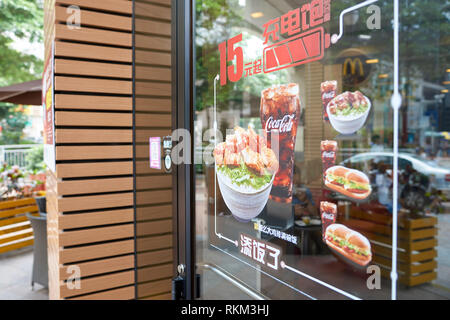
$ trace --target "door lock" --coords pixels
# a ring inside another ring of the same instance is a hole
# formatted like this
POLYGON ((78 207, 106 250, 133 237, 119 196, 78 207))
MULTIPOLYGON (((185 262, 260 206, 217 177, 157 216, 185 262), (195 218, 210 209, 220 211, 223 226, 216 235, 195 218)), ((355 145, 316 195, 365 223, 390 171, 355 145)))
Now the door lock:
POLYGON ((180 276, 184 276, 185 270, 185 265, 183 264, 181 264, 177 266, 178 275, 180 276))

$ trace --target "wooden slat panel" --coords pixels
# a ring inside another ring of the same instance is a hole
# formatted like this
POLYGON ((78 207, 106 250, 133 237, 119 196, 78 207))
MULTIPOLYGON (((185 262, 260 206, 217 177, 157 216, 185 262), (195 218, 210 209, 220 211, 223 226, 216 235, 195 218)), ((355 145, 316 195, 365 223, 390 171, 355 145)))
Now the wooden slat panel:
POLYGON ((56 160, 78 160, 101 159, 125 159, 133 157, 133 146, 59 146, 56 151, 56 160))
POLYGON ((56 111, 55 114, 55 121, 57 126, 93 126, 124 127, 128 127, 132 126, 132 114, 122 113, 94 112, 78 112, 60 111, 56 111))
POLYGON ((162 19, 170 20, 171 18, 171 10, 170 8, 154 5, 140 2, 136 2, 135 5, 135 13, 138 18, 139 16, 144 17, 162 19))
POLYGON ((124 241, 119 241, 103 244, 86 246, 66 249, 64 249, 59 252, 60 262, 62 264, 101 258, 115 256, 125 254, 134 253, 134 240, 126 240, 124 241))
POLYGON ((138 298, 162 293, 166 293, 166 292, 171 290, 171 279, 163 279, 165 280, 161 280, 153 282, 141 284, 138 284, 138 298))
POLYGON ((86 279, 82 279, 80 285, 80 289, 69 289, 66 285, 62 284, 60 290, 61 288, 61 297, 69 297, 77 295, 98 291, 115 288, 122 286, 128 285, 134 283, 135 271, 126 271, 122 272, 109 275, 95 277, 86 279))
POLYGON ((79 78, 67 77, 59 76, 55 76, 55 90, 65 91, 82 92, 102 93, 121 94, 125 94, 132 95, 132 81, 107 80, 101 79, 79 78))
POLYGON ((172 209, 173 211, 172 205, 164 205, 162 206, 138 207, 136 211, 136 217, 137 221, 151 220, 160 219, 171 218, 173 215, 172 209))
POLYGON ((171 112, 172 108, 172 102, 170 98, 149 98, 137 97, 136 100, 136 111, 141 112, 171 112))
POLYGON ((88 42, 98 44, 103 44, 119 46, 126 47, 132 47, 132 37, 130 33, 96 29, 94 28, 82 27, 79 29, 70 29, 65 25, 56 24, 55 27, 55 39, 66 40, 88 42))
POLYGON ((152 137, 162 137, 171 135, 172 132, 171 129, 159 129, 154 130, 148 129, 139 129, 135 130, 136 139, 136 143, 149 143, 149 138, 152 137))
POLYGON ((12 233, 7 234, 0 236, 0 245, 2 245, 22 239, 27 238, 32 238, 33 236, 33 231, 30 227, 30 229, 27 229, 19 231, 12 233))
POLYGON ((172 190, 170 189, 171 190, 155 191, 144 191, 137 193, 136 200, 136 204, 138 205, 155 204, 172 202, 172 190))
POLYGON ((129 286, 127 287, 110 290, 104 292, 93 294, 88 295, 84 295, 80 297, 70 298, 70 300, 130 300, 135 299, 135 287, 133 286, 129 286))
POLYGON ((419 241, 415 241, 410 244, 410 250, 421 250, 433 248, 438 245, 437 241, 438 240, 434 238, 432 239, 427 239, 419 241))
POLYGON ((81 61, 64 59, 55 59, 55 74, 62 75, 62 74, 69 75, 93 76, 104 77, 131 79, 132 77, 132 66, 128 65, 106 63, 94 62, 81 61))
POLYGON ((96 9, 114 12, 126 14, 132 14, 132 2, 125 0, 104 0, 100 1, 84 0, 56 0, 56 4, 75 5, 85 8, 96 9))
POLYGON ((437 218, 435 217, 428 217, 426 218, 416 219, 406 220, 405 225, 406 228, 415 229, 433 226, 437 224, 438 222, 437 218))
POLYGON ((428 282, 429 282, 436 279, 437 277, 437 273, 435 272, 428 272, 423 274, 422 274, 409 278, 409 282, 407 284, 411 286, 413 286, 428 282))
MULTIPOLYGON (((124 270, 134 268, 134 255, 130 255, 126 256, 123 256, 111 258, 109 257, 105 259, 87 262, 76 264, 79 268, 81 278, 98 274, 102 274, 124 270)), ((62 266, 60 272, 60 280, 65 280, 74 275, 67 269, 71 266, 62 266)))
POLYGON ((4 201, 0 202, 0 209, 16 208, 19 207, 32 204, 36 204, 35 199, 33 198, 28 198, 24 199, 14 200, 8 201, 4 201))
POLYGON ((172 296, 171 292, 167 292, 167 293, 160 294, 148 297, 142 298, 140 299, 143 300, 172 300, 172 296))
POLYGON ((138 190, 151 189, 160 189, 171 188, 172 186, 172 177, 169 175, 163 175, 159 176, 152 176, 150 177, 146 176, 142 176, 136 177, 136 189, 138 190))
POLYGON ((90 130, 82 129, 56 129, 56 143, 132 143, 133 131, 129 129, 119 129, 115 130, 107 129, 94 129, 90 130))
POLYGON ((147 222, 141 222, 137 223, 136 228, 136 235, 139 236, 145 236, 154 235, 173 232, 172 231, 173 222, 170 218, 169 220, 162 220, 147 222))
POLYGON ((68 211, 88 210, 119 207, 133 206, 133 195, 132 191, 127 193, 113 194, 102 195, 88 196, 84 196, 65 198, 58 199, 58 207, 61 212, 68 211))
POLYGON ((134 227, 131 223, 123 225, 107 227, 73 231, 65 231, 60 234, 60 245, 65 246, 70 246, 97 242, 111 240, 115 240, 120 239, 129 238, 134 236, 134 227))
POLYGON ((142 268, 137 271, 138 273, 138 278, 140 282, 152 281, 160 279, 165 278, 171 277, 173 275, 172 272, 173 269, 172 264, 166 264, 164 265, 149 267, 142 268))
POLYGON ((56 167, 57 176, 60 178, 85 177, 103 176, 124 175, 129 175, 133 173, 133 165, 132 161, 121 161, 119 162, 93 163, 81 163, 77 164, 73 163, 67 164, 57 164, 56 167))
POLYGON ((157 35, 171 36, 171 25, 170 23, 155 21, 147 20, 138 18, 135 20, 135 24, 136 32, 146 33, 159 34, 157 35))
POLYGON ((28 221, 28 218, 25 216, 21 216, 17 217, 7 219, 4 219, 0 220, 0 225, 0 229, 2 229, 1 227, 8 226, 12 226, 15 224, 23 222, 28 221))
POLYGON ((416 264, 411 265, 410 268, 410 274, 415 274, 430 271, 435 271, 433 270, 437 268, 437 262, 436 260, 432 260, 432 261, 427 262, 415 265, 416 264))
POLYGON ((98 193, 120 191, 129 191, 133 189, 133 178, 129 177, 124 178, 98 179, 84 180, 66 181, 62 181, 58 183, 58 191, 59 195, 70 195, 81 194, 98 193))
MULTIPOLYGON (((82 27, 88 26, 92 26, 106 28, 116 29, 132 32, 132 18, 113 14, 109 14, 97 12, 86 10, 79 10, 82 18, 80 22, 82 27)), ((72 13, 67 13, 67 8, 58 6, 55 6, 55 18, 56 22, 66 23, 67 19, 72 13)))
POLYGON ((136 48, 145 49, 149 49, 165 51, 170 51, 171 49, 171 39, 166 37, 153 36, 138 34, 136 34, 135 39, 136 48))
POLYGON ((137 267, 141 267, 154 264, 159 264, 171 262, 173 258, 173 250, 171 249, 164 249, 166 250, 151 251, 153 252, 138 253, 137 258, 137 267))
POLYGON ((145 174, 161 174, 161 171, 163 170, 154 169, 150 168, 150 165, 148 160, 138 160, 140 161, 136 161, 136 174, 140 175, 145 174))
POLYGON ((141 64, 161 65, 162 66, 171 66, 171 54, 169 53, 157 52, 152 52, 141 50, 136 50, 135 55, 136 53, 135 61, 136 63, 141 64))
POLYGON ((136 79, 139 80, 154 80, 167 81, 171 81, 171 69, 158 67, 153 67, 139 66, 136 70, 136 79))
MULTIPOLYGON (((49 259, 57 268, 52 269, 51 276, 61 280, 66 278, 67 263, 75 263, 82 267, 82 282, 81 290, 68 290, 66 286, 57 284, 58 293, 51 296, 78 299, 134 299, 134 270, 127 273, 121 270, 134 268, 134 239, 118 240, 134 237, 133 192, 120 192, 133 189, 133 161, 98 162, 94 160, 129 159, 133 158, 132 101, 132 49, 131 20, 133 2, 124 0, 57 0, 54 21, 48 20, 48 30, 57 22, 55 29, 56 45, 56 76, 55 80, 56 138, 58 144, 92 144, 88 146, 72 145, 57 145, 57 174, 53 179, 49 197, 52 206, 51 229, 55 241, 50 241, 54 259, 49 259), (64 25, 67 5, 79 5, 82 10, 82 29, 72 31, 64 25), (130 111, 128 113, 99 112, 95 110, 130 111), (83 163, 60 163, 73 160, 91 160, 83 163), (117 191, 121 193, 95 195, 101 193, 117 191), (85 178, 85 180, 66 180, 66 178, 85 178), (104 129, 100 127, 123 128, 114 130, 104 129), (94 77, 128 80, 95 79, 94 77), (125 62, 130 64, 116 64, 107 62, 125 62), (90 112, 76 112, 72 110, 85 110, 90 112), (68 214, 72 212, 92 211, 82 213, 68 214), (114 272, 104 276, 99 275, 114 272)), ((146 145, 150 136, 164 136, 170 134, 171 122, 171 72, 169 68, 171 64, 171 17, 170 0, 137 1, 136 16, 152 18, 148 20, 140 18, 136 21, 137 30, 136 45, 145 49, 136 51, 136 81, 137 96, 136 111, 155 112, 160 114, 137 114, 138 127, 145 130, 135 132, 137 140, 146 145)), ((139 258, 142 267, 149 266, 139 270, 138 282, 147 282, 140 287, 141 296, 156 299, 170 299, 173 252, 171 189, 172 181, 171 176, 148 168, 148 147, 138 144, 139 156, 147 161, 140 161, 141 172, 156 176, 138 176, 136 181, 138 190, 147 190, 138 194, 137 213, 139 222, 137 227, 139 236, 137 245, 142 251, 157 250, 143 253, 139 258)))
POLYGON ((148 82, 137 81, 136 84, 136 95, 146 95, 161 96, 165 96, 170 97, 172 94, 172 87, 170 83, 166 83, 148 82))
MULTIPOLYGON (((142 238, 138 238, 136 244, 138 253, 139 252, 147 251, 151 250, 164 249, 172 247, 173 243, 173 235, 165 235, 163 236, 158 236, 142 238)), ((171 259, 167 258, 166 260, 168 261, 171 259)))
POLYGON ((61 230, 75 228, 89 227, 103 225, 123 223, 129 222, 133 222, 134 216, 133 209, 123 209, 119 210, 114 210, 77 214, 61 215, 59 218, 59 225, 61 230))
POLYGON ((138 0, 135 2, 146 3, 153 3, 162 5, 166 6, 171 7, 171 0, 138 0))
POLYGON ((0 247, 0 254, 3 253, 10 251, 16 250, 24 247, 33 245, 33 239, 28 239, 30 238, 26 239, 25 239, 22 241, 17 242, 9 245, 3 246, 0 247))
POLYGON ((166 127, 171 128, 171 123, 172 119, 171 115, 159 114, 138 114, 140 115, 136 117, 136 126, 141 127, 154 127, 159 128, 166 127))
POLYGON ((433 259, 433 258, 437 257, 437 250, 433 249, 430 250, 422 251, 416 254, 413 254, 411 257, 411 262, 419 262, 433 259))
POLYGON ((3 218, 10 217, 25 213, 33 213, 38 211, 38 207, 35 205, 27 205, 29 206, 20 207, 15 209, 11 209, 5 210, 0 211, 0 218, 3 218))
POLYGON ((132 63, 132 50, 120 48, 108 47, 90 44, 84 44, 55 41, 55 57, 68 57, 90 59, 112 61, 125 62, 132 63))
POLYGON ((104 96, 82 95, 61 94, 57 94, 55 97, 55 105, 56 109, 86 109, 93 110, 91 109, 104 110, 117 110, 132 111, 132 98, 126 97, 112 97, 104 96))
POLYGON ((429 238, 433 237, 437 235, 437 228, 428 228, 424 229, 421 229, 412 231, 410 236, 411 238, 411 240, 415 240, 420 239, 429 238))

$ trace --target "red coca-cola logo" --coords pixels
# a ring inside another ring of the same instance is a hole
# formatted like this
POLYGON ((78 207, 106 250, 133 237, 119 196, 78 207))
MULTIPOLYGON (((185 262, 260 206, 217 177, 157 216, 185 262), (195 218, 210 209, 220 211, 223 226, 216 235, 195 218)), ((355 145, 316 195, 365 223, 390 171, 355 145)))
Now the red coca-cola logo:
POLYGON ((274 120, 272 116, 267 119, 265 129, 266 131, 277 130, 281 133, 290 132, 292 129, 294 123, 293 119, 294 121, 295 114, 291 115, 286 115, 281 119, 274 120))
POLYGON ((322 97, 324 98, 322 99, 331 99, 335 97, 335 91, 329 91, 331 92, 327 92, 323 93, 322 97))
POLYGON ((334 158, 335 156, 335 152, 333 151, 323 151, 322 154, 323 158, 334 158))
POLYGON ((327 213, 323 212, 325 213, 322 213, 322 218, 325 219, 331 220, 334 221, 335 219, 335 215, 333 214, 327 213))

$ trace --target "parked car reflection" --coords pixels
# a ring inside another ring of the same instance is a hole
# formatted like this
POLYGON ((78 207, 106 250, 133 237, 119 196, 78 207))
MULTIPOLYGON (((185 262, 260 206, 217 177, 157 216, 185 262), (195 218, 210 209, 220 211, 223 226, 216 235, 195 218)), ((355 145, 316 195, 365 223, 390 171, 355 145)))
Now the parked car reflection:
MULTIPOLYGON (((402 206, 413 211, 422 211, 425 209, 435 211, 439 211, 439 202, 450 195, 450 170, 440 166, 434 161, 428 160, 413 154, 399 153, 399 201, 402 206)), ((392 194, 386 201, 386 192, 380 188, 385 188, 390 184, 385 180, 392 179, 393 152, 368 152, 353 156, 341 162, 341 165, 363 171, 369 174, 374 188, 378 193, 380 202, 390 209, 389 202, 392 201, 392 194), (382 174, 385 178, 381 179, 382 174), (379 195, 384 191, 382 196, 379 195)))

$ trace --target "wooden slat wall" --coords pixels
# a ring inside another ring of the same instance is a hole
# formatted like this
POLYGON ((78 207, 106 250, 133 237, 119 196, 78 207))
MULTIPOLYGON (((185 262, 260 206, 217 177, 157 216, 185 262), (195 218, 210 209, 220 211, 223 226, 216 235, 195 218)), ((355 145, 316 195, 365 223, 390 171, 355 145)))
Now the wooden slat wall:
POLYGON ((55 0, 46 2, 46 51, 49 52, 52 39, 55 39, 55 77, 56 173, 48 173, 48 193, 49 215, 48 219, 50 286, 50 299, 135 299, 135 263, 133 173, 133 122, 132 0, 55 0), (71 5, 77 5, 81 10, 81 29, 71 29, 66 24, 69 14, 66 8, 71 5), (75 265, 80 268, 80 288, 71 289, 66 282, 72 274, 70 268, 75 265))
POLYGON ((135 2, 136 53, 136 99, 135 103, 136 111, 136 184, 137 228, 137 299, 170 299, 171 281, 173 274, 172 221, 172 180, 171 175, 149 168, 149 137, 171 135, 171 13, 170 0, 139 0, 135 2))
POLYGON ((45 0, 45 33, 46 53, 50 53, 51 43, 55 40, 55 76, 56 172, 47 172, 47 190, 50 299, 169 299, 173 266, 172 221, 172 176, 149 168, 148 137, 169 135, 171 131, 171 15, 170 0, 140 0, 135 2, 135 66, 133 71, 133 2, 129 0, 45 0), (71 4, 81 8, 81 29, 69 29, 65 23, 69 15, 67 9, 71 4), (70 289, 67 284, 73 264, 80 267, 80 288, 70 289), (133 88, 137 97, 133 105, 133 88), (135 136, 136 150, 132 149, 135 136), (134 198, 134 182, 136 187, 136 193, 134 198), (133 86, 133 73, 136 81, 133 86), (133 132, 133 119, 136 125, 133 132))

